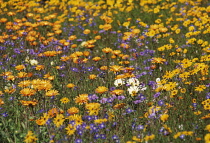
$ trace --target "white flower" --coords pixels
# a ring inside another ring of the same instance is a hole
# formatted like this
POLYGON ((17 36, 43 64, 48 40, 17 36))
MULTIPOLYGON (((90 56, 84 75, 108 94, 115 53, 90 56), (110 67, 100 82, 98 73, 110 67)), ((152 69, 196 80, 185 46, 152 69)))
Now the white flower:
POLYGON ((125 82, 123 79, 116 79, 114 82, 114 84, 116 87, 121 86, 126 83, 125 82))
POLYGON ((139 87, 135 86, 130 86, 127 90, 131 96, 135 96, 139 91, 140 90, 139 87))
POLYGON ((29 63, 29 59, 30 60, 28 56, 25 58, 25 62, 29 63))
POLYGON ((38 61, 34 59, 33 59, 29 61, 32 66, 33 64, 33 66, 38 64, 38 61))
POLYGON ((136 78, 129 78, 127 82, 129 85, 134 86, 139 86, 140 83, 138 79, 136 78))
POLYGON ((82 47, 84 47, 88 45, 89 44, 85 41, 84 40, 81 44, 82 47))
POLYGON ((54 62, 53 61, 49 64, 54 65, 54 62))

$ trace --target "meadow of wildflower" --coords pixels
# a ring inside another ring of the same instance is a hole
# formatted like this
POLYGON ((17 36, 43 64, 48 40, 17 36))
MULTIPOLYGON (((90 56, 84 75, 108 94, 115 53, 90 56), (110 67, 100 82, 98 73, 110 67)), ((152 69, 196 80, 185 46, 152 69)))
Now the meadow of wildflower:
POLYGON ((210 143, 210 78, 209 74, 210 58, 210 1, 204 0, 80 0, 0 0, 0 137, 0 143, 90 143, 136 143, 140 142, 151 143, 177 143, 181 142, 192 143, 210 143))

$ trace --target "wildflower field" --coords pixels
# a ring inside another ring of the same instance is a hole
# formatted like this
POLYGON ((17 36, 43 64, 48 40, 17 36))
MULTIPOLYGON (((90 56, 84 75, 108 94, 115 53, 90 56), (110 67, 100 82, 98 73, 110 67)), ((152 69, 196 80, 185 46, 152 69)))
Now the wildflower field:
POLYGON ((140 142, 149 143, 210 143, 210 68, 210 1, 204 0, 85 0, 0 0, 0 143, 7 143, 106 143, 136 143, 140 142))

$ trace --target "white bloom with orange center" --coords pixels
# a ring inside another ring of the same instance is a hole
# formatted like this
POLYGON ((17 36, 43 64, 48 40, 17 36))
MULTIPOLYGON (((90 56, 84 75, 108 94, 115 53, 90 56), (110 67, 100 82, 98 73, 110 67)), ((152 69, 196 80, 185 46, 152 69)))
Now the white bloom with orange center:
POLYGON ((116 79, 114 82, 114 84, 116 87, 121 86, 124 84, 125 84, 125 83, 124 79, 116 79))
POLYGON ((130 86, 127 90, 131 96, 136 96, 139 91, 140 90, 138 86, 130 86))
POLYGON ((132 86, 139 86, 140 83, 138 79, 136 78, 129 78, 127 81, 128 84, 132 86))

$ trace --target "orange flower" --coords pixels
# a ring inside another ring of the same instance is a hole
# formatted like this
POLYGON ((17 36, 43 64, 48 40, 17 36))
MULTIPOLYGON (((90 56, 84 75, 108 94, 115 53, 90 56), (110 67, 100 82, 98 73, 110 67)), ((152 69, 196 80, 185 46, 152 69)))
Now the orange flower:
POLYGON ((98 35, 96 37, 95 35, 95 40, 98 40, 102 38, 100 37, 102 36, 98 35))
POLYGON ((67 84, 68 89, 69 88, 72 88, 76 86, 72 83, 71 83, 67 84))
POLYGON ((20 100, 21 104, 25 106, 29 106, 30 105, 34 106, 38 103, 37 102, 36 100, 32 101, 28 101, 20 100))
POLYGON ((76 104, 77 103, 80 105, 84 103, 87 103, 88 101, 88 94, 81 94, 74 99, 76 104))
POLYGON ((125 91, 120 89, 116 89, 111 92, 111 93, 116 95, 120 95, 125 91))
POLYGON ((103 47, 102 51, 107 54, 108 53, 112 52, 112 49, 108 47, 104 48, 103 47))
POLYGON ((89 29, 85 29, 83 32, 83 34, 89 34, 91 31, 89 29))
POLYGON ((39 71, 44 69, 44 65, 37 65, 36 68, 36 70, 40 70, 39 71))
POLYGON ((122 69, 123 71, 123 67, 122 66, 114 65, 110 67, 110 71, 117 72, 121 71, 122 69))
POLYGON ((4 103, 4 102, 1 98, 0 100, 0 105, 3 105, 4 103))
POLYGON ((96 91, 94 92, 102 94, 103 93, 108 91, 108 88, 107 88, 103 86, 100 86, 94 90, 96 91))
POLYGON ((57 108, 52 108, 52 109, 48 111, 48 115, 50 115, 50 117, 54 117, 55 116, 59 113, 59 109, 57 108))
POLYGON ((114 108, 115 109, 119 109, 125 107, 127 105, 125 103, 122 103, 114 105, 113 109, 114 108))
POLYGON ((19 72, 17 76, 19 77, 17 78, 23 78, 28 76, 29 75, 25 72, 19 72))
POLYGON ((95 79, 97 76, 95 74, 91 74, 90 76, 89 74, 89 79, 95 79))
POLYGON ((99 57, 95 57, 91 60, 96 61, 98 61, 102 59, 99 57))
POLYGON ((36 91, 30 88, 25 88, 21 90, 20 93, 22 96, 31 96, 35 94, 36 92, 36 91))
POLYGON ((25 69, 25 66, 23 65, 18 65, 14 68, 19 71, 25 69))
POLYGON ((46 96, 51 96, 49 97, 54 96, 55 96, 59 94, 57 90, 50 90, 45 93, 46 96))
POLYGON ((100 70, 107 70, 109 68, 107 66, 104 66, 100 67, 100 70))
POLYGON ((78 113, 79 111, 79 109, 75 107, 72 107, 68 109, 67 112, 72 115, 78 113))

